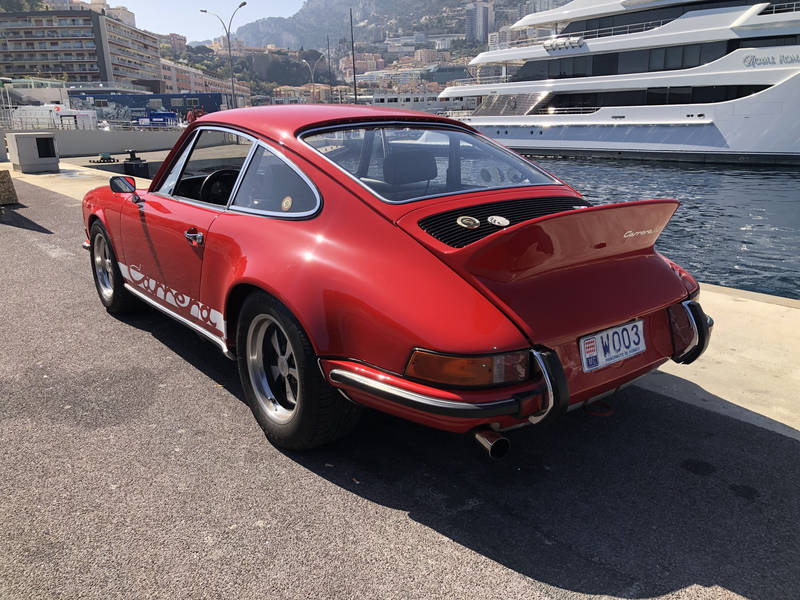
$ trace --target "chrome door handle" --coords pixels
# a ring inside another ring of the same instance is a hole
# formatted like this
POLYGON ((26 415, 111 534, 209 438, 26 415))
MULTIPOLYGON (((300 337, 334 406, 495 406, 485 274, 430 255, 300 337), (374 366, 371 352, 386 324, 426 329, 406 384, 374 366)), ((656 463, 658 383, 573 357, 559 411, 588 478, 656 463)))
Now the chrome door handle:
POLYGON ((198 232, 193 229, 189 229, 184 234, 185 238, 192 244, 202 245, 204 240, 204 236, 202 232, 198 232))

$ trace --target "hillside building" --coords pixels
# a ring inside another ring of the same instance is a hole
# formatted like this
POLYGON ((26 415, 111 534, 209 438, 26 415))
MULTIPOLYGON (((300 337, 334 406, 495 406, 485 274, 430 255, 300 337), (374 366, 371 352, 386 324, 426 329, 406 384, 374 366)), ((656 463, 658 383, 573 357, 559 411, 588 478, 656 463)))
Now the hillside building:
POLYGON ((187 39, 185 36, 175 33, 171 33, 167 34, 154 34, 157 38, 160 45, 168 45, 174 53, 178 55, 185 51, 187 43, 187 39))
POLYGON ((488 34, 494 30, 494 3, 480 0, 466 5, 465 10, 466 22, 465 33, 467 39, 480 42, 486 42, 488 38, 488 34))
MULTIPOLYGON (((380 70, 384 68, 384 60, 380 54, 374 53, 356 53, 355 58, 356 70, 359 76, 364 72, 380 70)), ((347 55, 339 60, 339 69, 345 80, 353 81, 353 66, 351 56, 347 55)))

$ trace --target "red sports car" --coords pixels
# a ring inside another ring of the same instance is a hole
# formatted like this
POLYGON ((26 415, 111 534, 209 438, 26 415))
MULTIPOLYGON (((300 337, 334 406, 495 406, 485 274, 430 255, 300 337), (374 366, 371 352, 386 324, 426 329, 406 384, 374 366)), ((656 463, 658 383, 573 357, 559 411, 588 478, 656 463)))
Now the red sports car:
POLYGON ((132 177, 111 177, 110 187, 89 191, 82 205, 96 289, 108 312, 123 311, 142 300, 201 334, 237 363, 244 393, 259 424, 273 444, 292 449, 312 448, 351 431, 362 405, 445 430, 471 433, 496 456, 506 451, 507 441, 500 432, 526 424, 552 420, 651 371, 669 359, 688 364, 707 348, 712 322, 697 303, 698 285, 686 271, 653 250, 655 241, 679 205, 674 199, 592 206, 565 183, 461 123, 416 112, 362 107, 309 105, 238 109, 206 115, 187 128, 147 190, 136 190, 132 177))

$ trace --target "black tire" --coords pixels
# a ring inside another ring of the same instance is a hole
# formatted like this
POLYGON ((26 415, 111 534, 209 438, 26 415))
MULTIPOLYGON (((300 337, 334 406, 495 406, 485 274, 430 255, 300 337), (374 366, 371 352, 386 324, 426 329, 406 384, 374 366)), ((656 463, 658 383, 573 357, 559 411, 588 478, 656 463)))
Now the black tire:
POLYGON ((110 314, 119 314, 131 311, 138 306, 138 302, 132 294, 124 288, 124 280, 119 269, 115 253, 107 232, 101 222, 97 220, 93 224, 90 230, 90 259, 95 286, 101 302, 110 314))
POLYGON ((267 438, 276 446, 291 450, 304 450, 314 448, 345 436, 356 426, 360 413, 360 408, 343 397, 325 381, 309 339, 297 321, 283 305, 264 292, 255 292, 246 299, 239 315, 236 335, 238 371, 246 400, 267 438))

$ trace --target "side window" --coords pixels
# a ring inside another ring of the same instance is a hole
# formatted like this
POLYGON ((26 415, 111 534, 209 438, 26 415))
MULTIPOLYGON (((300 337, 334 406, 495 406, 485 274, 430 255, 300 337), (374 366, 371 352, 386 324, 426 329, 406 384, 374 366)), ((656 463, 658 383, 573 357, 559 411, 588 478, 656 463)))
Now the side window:
POLYGON ((317 194, 301 176, 285 162, 263 146, 259 146, 255 152, 237 192, 232 205, 243 209, 289 216, 305 216, 311 214, 317 209, 319 202, 317 194))
POLYGON ((157 192, 168 195, 172 195, 176 184, 181 173, 183 166, 190 151, 193 145, 193 141, 197 136, 193 136, 187 144, 183 151, 172 167, 172 168, 158 189, 157 192))
MULTIPOLYGON (((252 141, 235 133, 216 130, 201 130, 182 171, 173 191, 173 195, 222 206, 226 205, 245 160, 252 146, 252 141)), ((173 176, 171 172, 168 180, 173 176)))

